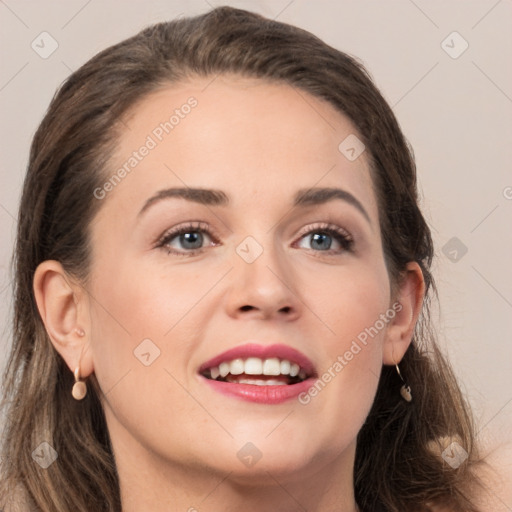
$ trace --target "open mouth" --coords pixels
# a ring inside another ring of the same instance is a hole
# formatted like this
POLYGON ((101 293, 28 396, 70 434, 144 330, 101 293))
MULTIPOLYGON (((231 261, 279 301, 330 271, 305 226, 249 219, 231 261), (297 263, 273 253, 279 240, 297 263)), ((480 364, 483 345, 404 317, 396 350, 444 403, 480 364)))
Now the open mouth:
POLYGON ((297 384, 302 382, 313 375, 307 370, 296 363, 286 359, 274 358, 263 359, 255 357, 251 357, 244 359, 238 358, 222 362, 217 366, 212 366, 204 369, 199 373, 205 378, 222 382, 241 384, 249 384, 261 386, 280 386, 297 384))

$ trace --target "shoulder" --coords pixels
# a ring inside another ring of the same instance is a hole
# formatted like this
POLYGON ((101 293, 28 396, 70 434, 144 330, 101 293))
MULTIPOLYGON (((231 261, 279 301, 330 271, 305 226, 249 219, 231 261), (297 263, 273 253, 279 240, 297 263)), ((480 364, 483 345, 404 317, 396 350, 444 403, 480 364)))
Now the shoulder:
MULTIPOLYGON (((512 512, 512 440, 498 442, 494 439, 480 440, 477 446, 480 461, 474 464, 469 471, 477 478, 479 485, 472 484, 471 489, 467 494, 473 505, 481 512, 512 512)), ((451 510, 439 504, 435 506, 429 503, 431 512, 451 512, 451 510)), ((430 448, 439 453, 440 447, 447 446, 447 440, 444 438, 430 448)))
POLYGON ((483 462, 476 471, 477 475, 480 479, 483 486, 476 490, 473 498, 477 506, 484 512, 490 511, 495 512, 510 512, 512 509, 512 441, 502 442, 490 448, 482 449, 483 462))

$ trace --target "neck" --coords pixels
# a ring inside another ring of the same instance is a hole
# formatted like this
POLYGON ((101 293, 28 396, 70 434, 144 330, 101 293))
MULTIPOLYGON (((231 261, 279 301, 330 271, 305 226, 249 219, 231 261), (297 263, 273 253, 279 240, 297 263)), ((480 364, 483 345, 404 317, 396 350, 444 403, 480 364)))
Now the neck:
POLYGON ((121 490, 122 512, 141 512, 147 510, 158 512, 173 510, 192 512, 229 512, 233 511, 258 512, 262 510, 274 510, 282 512, 324 512, 329 509, 338 512, 359 512, 355 502, 352 476, 355 451, 355 443, 336 458, 326 461, 316 462, 292 472, 275 469, 271 466, 264 466, 262 461, 252 468, 250 474, 239 474, 236 467, 231 471, 224 471, 197 465, 179 463, 155 457, 142 447, 133 445, 133 439, 126 445, 117 435, 117 442, 113 443, 121 490))
POLYGON ((203 510, 210 512, 233 512, 241 510, 248 512, 260 512, 264 510, 278 510, 282 512, 319 512, 327 510, 335 510, 339 512, 358 512, 352 489, 343 492, 342 486, 326 485, 325 479, 308 479, 300 483, 287 481, 268 473, 266 481, 261 480, 256 486, 234 480, 229 474, 221 474, 200 475, 196 472, 187 479, 183 479, 183 470, 180 475, 180 487, 175 485, 176 479, 165 480, 160 483, 154 481, 151 490, 138 484, 137 479, 129 478, 127 474, 120 482, 121 488, 122 512, 141 512, 147 510, 158 512, 173 510, 192 512, 199 512, 203 510))

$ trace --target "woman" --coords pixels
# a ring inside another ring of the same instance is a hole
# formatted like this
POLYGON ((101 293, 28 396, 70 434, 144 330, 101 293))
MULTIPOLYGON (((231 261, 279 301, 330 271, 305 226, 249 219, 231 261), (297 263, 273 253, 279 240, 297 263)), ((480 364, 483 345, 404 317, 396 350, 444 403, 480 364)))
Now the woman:
POLYGON ((11 509, 21 502, 43 511, 232 510, 389 511, 480 510, 475 492, 483 487, 477 471, 481 463, 470 413, 449 366, 437 348, 429 323, 430 294, 435 290, 430 268, 433 250, 429 229, 418 207, 414 161, 392 111, 358 62, 302 30, 237 9, 218 8, 203 16, 155 25, 97 55, 69 77, 57 94, 35 136, 21 203, 15 259, 16 279, 14 342, 6 379, 7 416, 3 465, 3 495, 11 509))

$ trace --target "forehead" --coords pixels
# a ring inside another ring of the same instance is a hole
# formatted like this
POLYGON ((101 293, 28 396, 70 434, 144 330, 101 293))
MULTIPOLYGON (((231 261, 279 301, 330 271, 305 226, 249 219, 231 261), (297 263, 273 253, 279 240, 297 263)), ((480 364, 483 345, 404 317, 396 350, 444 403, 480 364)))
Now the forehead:
POLYGON ((157 190, 168 186, 220 188, 242 204, 250 197, 282 202, 296 190, 311 187, 343 187, 364 202, 372 217, 378 214, 365 150, 355 159, 363 147, 353 123, 328 103, 290 85, 234 76, 219 76, 193 79, 187 82, 162 88, 139 101, 124 117, 118 145, 105 176, 107 180, 123 168, 122 179, 111 188, 106 203, 132 208, 157 190))

